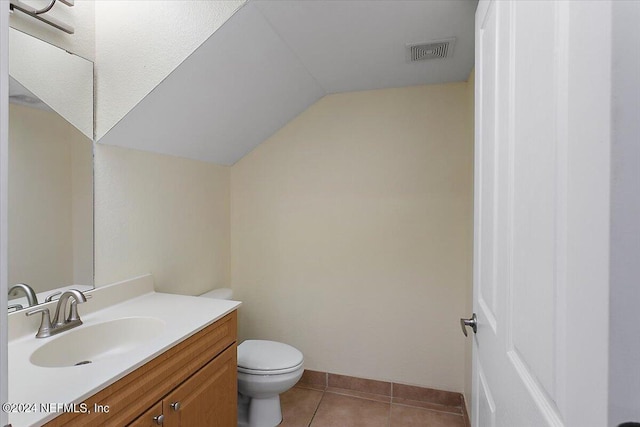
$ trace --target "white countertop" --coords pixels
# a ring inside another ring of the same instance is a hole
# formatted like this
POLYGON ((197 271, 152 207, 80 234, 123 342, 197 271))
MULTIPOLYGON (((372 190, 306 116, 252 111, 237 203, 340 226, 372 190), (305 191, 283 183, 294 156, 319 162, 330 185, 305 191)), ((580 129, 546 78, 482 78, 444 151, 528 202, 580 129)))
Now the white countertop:
MULTIPOLYGON (((99 295, 78 307, 84 324, 49 338, 35 339, 36 328, 30 334, 16 337, 9 342, 9 402, 17 404, 33 404, 40 409, 39 403, 81 403, 87 398, 141 366, 155 357, 236 309, 240 306, 241 302, 150 292, 87 314, 83 314, 83 306, 91 304, 99 295), (47 368, 34 365, 28 360, 35 350, 53 340, 75 330, 107 321, 127 317, 154 317, 166 323, 161 335, 126 353, 85 365, 59 368, 47 368)), ((9 413, 9 422, 15 427, 38 426, 56 417, 61 413, 30 412, 28 413, 9 413)))

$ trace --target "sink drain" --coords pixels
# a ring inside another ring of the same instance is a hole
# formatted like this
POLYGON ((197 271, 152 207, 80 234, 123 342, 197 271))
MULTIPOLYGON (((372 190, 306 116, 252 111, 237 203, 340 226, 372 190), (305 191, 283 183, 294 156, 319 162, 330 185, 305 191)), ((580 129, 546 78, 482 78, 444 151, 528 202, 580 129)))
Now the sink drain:
POLYGON ((84 360, 86 361, 81 361, 75 364, 74 366, 76 366, 88 364, 92 363, 92 361, 88 360, 84 360))

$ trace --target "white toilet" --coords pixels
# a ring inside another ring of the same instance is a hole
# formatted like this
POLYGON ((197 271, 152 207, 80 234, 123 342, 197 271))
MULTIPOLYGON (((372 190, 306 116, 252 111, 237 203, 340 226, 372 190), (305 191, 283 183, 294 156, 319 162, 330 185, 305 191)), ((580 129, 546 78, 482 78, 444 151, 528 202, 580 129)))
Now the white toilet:
MULTIPOLYGON (((260 340, 246 340, 238 346, 237 352, 238 360, 238 425, 252 427, 276 427, 282 420, 282 415, 279 395, 294 386, 302 376, 303 370, 303 356, 301 352, 292 346, 280 342, 260 340)), ((223 288, 204 293, 202 297, 221 299, 232 299, 232 289, 223 288)))

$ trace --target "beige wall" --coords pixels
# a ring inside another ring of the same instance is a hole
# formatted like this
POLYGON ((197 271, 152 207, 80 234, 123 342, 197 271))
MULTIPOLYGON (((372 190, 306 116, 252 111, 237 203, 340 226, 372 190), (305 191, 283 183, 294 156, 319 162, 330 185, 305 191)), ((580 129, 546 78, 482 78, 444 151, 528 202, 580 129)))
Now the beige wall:
POLYGON ((9 284, 25 282, 38 292, 71 284, 93 284, 93 269, 92 222, 93 218, 92 181, 92 142, 56 113, 10 104, 9 163, 9 284))
POLYGON ((240 311, 240 338, 274 339, 293 344, 305 353, 307 368, 467 392, 469 352, 457 320, 470 311, 472 230, 472 87, 465 83, 340 94, 325 97, 231 168, 196 161, 96 144, 96 282, 98 286, 149 272, 153 274, 159 291, 196 295, 211 288, 233 285, 236 297, 245 303, 240 311))
POLYGON ((458 319, 466 314, 471 287, 472 227, 472 136, 467 83, 460 83, 340 94, 324 97, 231 168, 231 261, 232 283, 237 298, 245 302, 240 311, 240 337, 281 340, 300 348, 305 355, 306 368, 433 387, 463 392, 465 384, 465 340, 460 332, 458 319))
POLYGON ((95 151, 95 241, 96 285, 99 286, 152 272, 157 291, 194 295, 216 287, 227 286, 229 282, 229 168, 175 157, 96 144, 95 151))

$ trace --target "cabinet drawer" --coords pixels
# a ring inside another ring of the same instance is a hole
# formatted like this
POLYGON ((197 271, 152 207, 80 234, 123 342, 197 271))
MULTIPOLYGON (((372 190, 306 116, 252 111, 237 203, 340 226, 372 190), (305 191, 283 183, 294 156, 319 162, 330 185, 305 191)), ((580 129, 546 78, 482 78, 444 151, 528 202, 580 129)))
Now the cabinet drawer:
POLYGON ((178 344, 103 390, 85 400, 90 409, 96 404, 108 405, 109 413, 94 413, 86 414, 68 413, 62 414, 45 425, 49 427, 68 426, 124 426, 131 422, 157 402, 236 341, 237 327, 237 315, 234 311, 186 340, 178 344))

